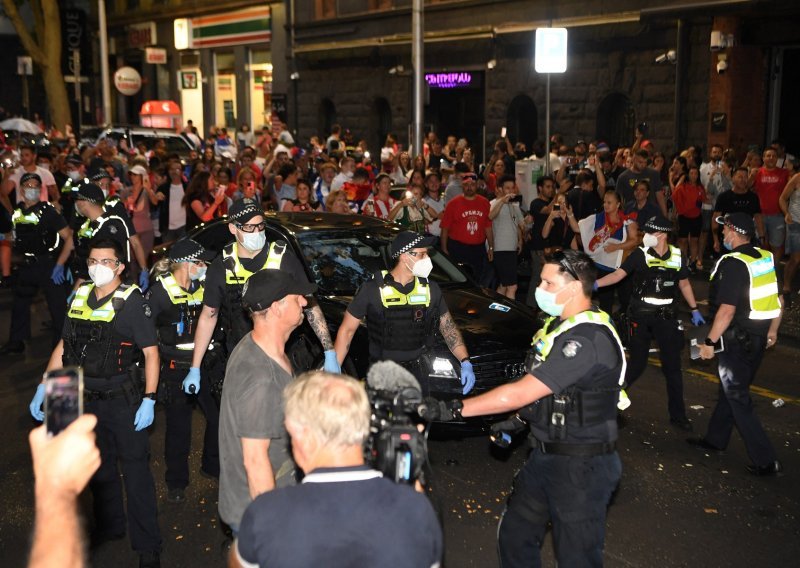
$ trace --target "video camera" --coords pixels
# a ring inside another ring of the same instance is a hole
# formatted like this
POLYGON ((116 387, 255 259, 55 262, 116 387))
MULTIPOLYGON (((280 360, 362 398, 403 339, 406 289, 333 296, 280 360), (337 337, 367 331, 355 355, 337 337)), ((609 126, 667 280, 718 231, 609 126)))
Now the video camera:
POLYGON ((427 449, 426 434, 417 427, 422 421, 421 415, 425 414, 425 407, 419 383, 411 373, 396 363, 384 360, 373 365, 367 373, 367 390, 371 407, 370 433, 365 446, 365 461, 396 482, 412 485, 418 480, 424 485, 423 472, 423 465, 427 460, 427 449))

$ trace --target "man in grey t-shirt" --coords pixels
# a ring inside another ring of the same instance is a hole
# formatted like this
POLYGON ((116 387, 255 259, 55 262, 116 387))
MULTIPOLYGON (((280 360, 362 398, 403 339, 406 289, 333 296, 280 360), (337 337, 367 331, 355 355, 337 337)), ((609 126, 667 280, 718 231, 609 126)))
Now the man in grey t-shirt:
POLYGON ((662 185, 660 175, 657 170, 647 166, 649 155, 646 150, 639 150, 634 155, 632 161, 632 167, 621 173, 617 179, 615 189, 620 196, 623 204, 635 199, 634 193, 634 189, 639 180, 647 180, 650 188, 649 202, 658 206, 663 216, 667 217, 666 198, 662 189, 662 185))
POLYGON ((237 533, 245 508, 255 497, 274 488, 292 485, 296 482, 295 465, 291 457, 282 408, 282 391, 292 378, 291 363, 285 353, 285 343, 292 331, 302 323, 306 297, 316 291, 316 285, 295 279, 288 273, 276 270, 263 270, 250 277, 244 287, 242 305, 250 312, 254 325, 253 330, 241 340, 229 358, 221 403, 219 433, 220 453, 219 513, 223 521, 237 533))

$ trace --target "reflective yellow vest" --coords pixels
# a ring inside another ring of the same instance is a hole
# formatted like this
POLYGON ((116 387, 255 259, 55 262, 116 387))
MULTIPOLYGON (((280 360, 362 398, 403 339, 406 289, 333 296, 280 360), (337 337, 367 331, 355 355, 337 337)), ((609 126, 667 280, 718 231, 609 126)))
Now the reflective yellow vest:
MULTIPOLYGON (((26 214, 23 213, 21 208, 19 208, 14 210, 12 217, 12 223, 15 230, 18 225, 26 225, 37 226, 41 220, 42 211, 39 207, 36 211, 31 211, 26 214)), ((48 252, 53 252, 59 248, 61 244, 61 239, 60 234, 56 231, 55 238, 55 242, 52 246, 48 248, 48 252)))
MULTIPOLYGON (((223 251, 223 264, 226 268, 226 284, 243 284, 254 274, 244 268, 239 259, 238 254, 238 243, 233 243, 232 248, 229 250, 227 246, 223 251), (229 262, 225 262, 232 257, 234 265, 232 271, 228 266, 229 262)), ((280 269, 282 258, 286 251, 287 245, 285 242, 280 243, 276 242, 271 242, 267 258, 261 270, 266 269, 280 269)))
POLYGON ((87 283, 80 286, 77 290, 69 309, 68 317, 74 319, 97 322, 111 322, 116 315, 116 311, 113 305, 115 299, 126 300, 134 290, 140 289, 135 285, 131 285, 126 287, 122 286, 118 287, 107 302, 95 309, 88 307, 88 299, 90 294, 95 287, 93 283, 87 283))
MULTIPOLYGON (((430 293, 430 287, 427 281, 423 282, 417 277, 415 277, 415 284, 413 289, 407 295, 401 292, 391 285, 384 285, 379 288, 383 306, 387 308, 409 305, 409 306, 418 305, 429 307, 431 298, 430 293)), ((382 280, 384 281, 388 272, 384 269, 381 273, 382 280)))
POLYGON ((772 253, 759 248, 755 248, 762 256, 758 259, 739 252, 731 252, 724 255, 719 259, 711 273, 710 279, 713 280, 720 264, 725 258, 734 258, 744 263, 747 268, 750 280, 749 297, 750 312, 747 318, 753 320, 764 320, 773 319, 780 316, 781 308, 778 296, 779 291, 772 253))
POLYGON ((200 286, 193 294, 182 288, 177 282, 173 274, 167 273, 158 277, 169 297, 171 302, 176 305, 187 303, 190 307, 202 304, 204 292, 204 287, 200 286))

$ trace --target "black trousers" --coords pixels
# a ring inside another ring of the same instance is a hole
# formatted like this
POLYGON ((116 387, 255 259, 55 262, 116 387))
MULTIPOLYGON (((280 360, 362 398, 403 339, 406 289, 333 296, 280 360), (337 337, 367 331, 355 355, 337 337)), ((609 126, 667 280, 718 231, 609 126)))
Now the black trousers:
POLYGON ((559 566, 574 568, 602 566, 607 507, 621 476, 622 466, 617 453, 589 456, 566 456, 541 453, 535 448, 515 479, 513 490, 498 528, 498 549, 501 568, 541 567, 540 553, 548 522, 552 522, 555 552, 559 566))
POLYGON ((126 523, 126 508, 123 502, 122 484, 119 473, 121 468, 127 502, 127 523, 132 549, 140 553, 160 551, 161 538, 157 517, 157 506, 154 480, 149 464, 150 453, 148 433, 145 429, 136 433, 133 422, 139 404, 129 404, 124 397, 111 400, 98 400, 86 402, 85 412, 97 415, 96 441, 102 460, 100 467, 90 482, 94 500, 95 524, 97 532, 111 535, 124 534, 126 523))
POLYGON ((28 261, 19 267, 14 293, 9 341, 13 343, 21 342, 31 337, 31 304, 39 289, 43 290, 52 322, 52 345, 55 346, 62 334, 67 305, 68 288, 66 284, 58 285, 51 280, 51 274, 56 261, 53 257, 43 256, 31 261, 28 261))
POLYGON ((718 354, 718 370, 720 381, 718 400, 709 423, 705 439, 711 444, 722 449, 727 448, 734 425, 743 438, 749 458, 758 466, 766 466, 776 460, 776 453, 755 413, 754 405, 749 390, 762 359, 765 347, 766 337, 749 334, 749 340, 744 343, 734 338, 729 332, 724 337, 724 350, 718 354))
POLYGON ((201 378, 200 391, 195 395, 188 395, 183 392, 181 385, 189 369, 161 369, 160 380, 165 390, 164 403, 166 415, 165 456, 166 469, 165 478, 168 489, 185 488, 189 485, 189 469, 188 460, 191 444, 191 426, 194 407, 197 401, 206 418, 206 424, 201 462, 202 470, 215 477, 219 477, 219 443, 218 438, 219 410, 211 394, 210 384, 201 378))
POLYGON ((684 335, 676 319, 666 319, 655 316, 648 316, 632 314, 630 318, 633 331, 629 346, 630 357, 626 371, 625 379, 626 385, 630 386, 641 376, 647 365, 651 340, 655 339, 658 346, 662 372, 666 380, 666 385, 668 400, 668 411, 671 419, 681 419, 686 417, 683 388, 681 361, 681 355, 684 345, 684 335))
POLYGON ((473 270, 473 276, 480 286, 487 286, 492 277, 491 266, 489 262, 485 245, 484 243, 472 245, 463 243, 449 238, 448 243, 449 254, 456 262, 471 266, 473 270))

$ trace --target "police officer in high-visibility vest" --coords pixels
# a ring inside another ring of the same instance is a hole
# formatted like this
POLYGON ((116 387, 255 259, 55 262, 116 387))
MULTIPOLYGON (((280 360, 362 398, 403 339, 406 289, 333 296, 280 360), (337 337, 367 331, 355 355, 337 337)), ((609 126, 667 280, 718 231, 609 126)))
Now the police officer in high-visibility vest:
POLYGON ((602 566, 606 510, 621 473, 621 462, 615 448, 617 437, 617 404, 626 366, 622 344, 607 314, 592 307, 591 297, 596 271, 593 261, 583 252, 566 250, 546 259, 535 295, 539 308, 550 316, 543 329, 534 336, 533 351, 527 362, 529 372, 519 379, 472 398, 444 402, 428 401, 427 418, 449 420, 516 411, 529 422, 534 445, 530 456, 517 477, 498 530, 500 564, 503 568, 541 566, 540 553, 548 523, 552 522, 558 566, 602 566))
POLYGON ((19 180, 23 200, 13 213, 14 248, 22 257, 14 288, 14 298, 11 313, 11 325, 8 343, 0 348, 0 354, 21 353, 25 350, 24 340, 31 337, 31 304, 39 289, 43 290, 52 321, 53 333, 53 346, 57 343, 63 326, 68 291, 65 281, 68 277, 65 265, 72 249, 71 243, 72 235, 65 220, 49 202, 39 201, 42 181, 37 173, 24 173, 19 180))
POLYGON ((203 300, 206 264, 216 256, 193 240, 185 238, 178 241, 169 249, 168 257, 154 265, 155 280, 146 295, 156 327, 161 361, 160 394, 166 413, 165 451, 167 498, 169 502, 184 502, 185 490, 189 483, 189 471, 188 460, 191 443, 191 426, 195 397, 206 417, 206 425, 200 471, 207 476, 219 477, 219 450, 218 435, 219 411, 207 385, 203 384, 196 397, 182 392, 182 382, 190 366, 194 345, 194 334, 203 300))
POLYGON ((688 439, 689 443, 707 450, 724 450, 728 445, 734 425, 743 438, 747 453, 753 463, 747 470, 754 475, 778 475, 783 469, 777 458, 775 450, 755 413, 750 390, 765 350, 775 345, 781 319, 782 307, 772 253, 750 244, 756 230, 753 218, 745 213, 732 213, 717 218, 716 222, 723 225, 723 245, 730 251, 720 258, 711 274, 710 303, 712 307, 713 321, 704 344, 700 348, 700 358, 711 359, 720 346, 718 370, 720 379, 718 400, 704 437, 688 439))
MULTIPOLYGON (((223 331, 226 359, 241 339, 252 330, 252 321, 242 306, 242 295, 245 282, 256 272, 262 270, 279 270, 290 273, 298 280, 309 281, 304 268, 286 241, 280 240, 268 241, 263 209, 252 200, 245 198, 233 203, 228 212, 229 230, 235 237, 235 241, 225 247, 209 268, 207 273, 202 310, 198 320, 191 367, 183 383, 184 391, 188 393, 193 385, 195 393, 200 391, 200 367, 215 331, 223 331)), ((316 301, 311 299, 305 311, 306 318, 319 340, 324 351, 324 367, 326 371, 339 373, 340 369, 323 313, 316 301)))
POLYGON ((336 353, 341 363, 347 355, 352 339, 362 320, 366 318, 369 341, 369 356, 371 361, 392 360, 409 369, 419 380, 424 392, 428 393, 427 374, 422 368, 420 358, 430 346, 436 331, 439 330, 452 354, 460 364, 460 379, 463 394, 467 394, 475 384, 475 375, 468 351, 449 311, 438 284, 428 279, 433 266, 427 248, 433 245, 434 238, 407 231, 396 236, 389 248, 390 257, 397 262, 391 271, 381 271, 360 286, 346 311, 336 339, 336 353))
POLYGON ((57 171, 54 175, 60 189, 59 201, 64 216, 69 222, 74 214, 74 197, 80 184, 86 179, 86 167, 81 157, 76 154, 70 154, 64 160, 64 175, 57 171))
POLYGON ((651 342, 654 338, 658 346, 662 372, 666 380, 668 400, 668 410, 671 424, 686 431, 692 431, 692 424, 686 415, 681 364, 681 355, 684 345, 684 336, 677 310, 677 296, 680 291, 690 308, 692 324, 701 326, 705 321, 697 307, 686 262, 678 248, 667 243, 673 224, 658 214, 640 224, 644 232, 643 245, 634 250, 616 271, 597 280, 597 287, 612 285, 628 276, 633 282, 628 314, 631 335, 629 345, 630 359, 627 368, 625 380, 627 389, 641 376, 647 365, 651 342))
MULTIPOLYGON (((146 429, 153 423, 159 372, 159 357, 154 323, 138 286, 122 284, 122 275, 126 267, 124 250, 116 239, 93 240, 86 255, 90 281, 78 288, 68 310, 61 340, 53 351, 47 366, 48 371, 68 366, 81 366, 84 374, 84 411, 97 416, 96 442, 101 454, 102 464, 90 482, 97 528, 92 536, 93 545, 123 537, 128 530, 132 547, 140 556, 140 566, 159 566, 161 539, 157 518, 155 486, 149 463, 149 441, 146 429), (123 502, 120 469, 127 497, 127 507, 123 502)), ((29 408, 36 420, 43 420, 44 384, 39 384, 29 408)))

